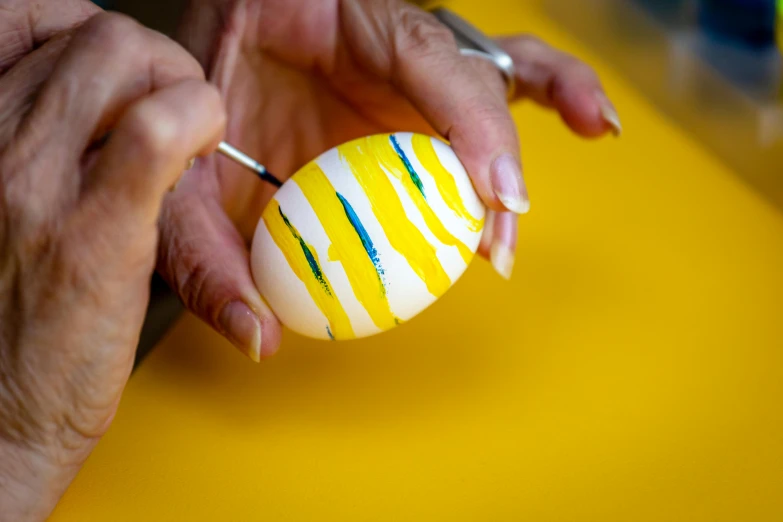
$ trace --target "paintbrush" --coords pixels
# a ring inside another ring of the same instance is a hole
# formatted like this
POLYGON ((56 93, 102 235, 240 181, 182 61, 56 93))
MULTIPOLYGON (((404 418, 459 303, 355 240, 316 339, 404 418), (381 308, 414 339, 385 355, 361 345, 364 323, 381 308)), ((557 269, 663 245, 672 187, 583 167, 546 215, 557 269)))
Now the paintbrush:
MULTIPOLYGON (((252 158, 226 142, 220 142, 216 150, 226 157, 254 172, 261 180, 269 183, 278 188, 282 187, 282 182, 269 172, 263 165, 252 158)), ((112 132, 107 132, 93 147, 98 148, 105 144, 109 138, 112 132)), ((192 168, 196 158, 192 158, 189 163, 187 169, 192 168)))
POLYGON ((247 168, 255 173, 261 180, 269 183, 278 188, 282 186, 282 182, 276 178, 273 174, 269 173, 264 166, 239 150, 225 142, 221 142, 216 150, 226 157, 247 168))

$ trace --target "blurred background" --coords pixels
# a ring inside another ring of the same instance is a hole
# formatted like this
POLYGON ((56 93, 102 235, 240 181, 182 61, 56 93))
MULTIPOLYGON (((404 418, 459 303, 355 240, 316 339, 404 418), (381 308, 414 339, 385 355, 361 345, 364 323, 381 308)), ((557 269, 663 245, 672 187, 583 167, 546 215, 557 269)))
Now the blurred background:
POLYGON ((772 0, 545 0, 546 9, 553 19, 606 59, 661 111, 724 162, 779 208, 783 203, 783 184, 780 179, 780 167, 782 159, 783 115, 781 108, 781 57, 778 42, 781 1, 772 0))

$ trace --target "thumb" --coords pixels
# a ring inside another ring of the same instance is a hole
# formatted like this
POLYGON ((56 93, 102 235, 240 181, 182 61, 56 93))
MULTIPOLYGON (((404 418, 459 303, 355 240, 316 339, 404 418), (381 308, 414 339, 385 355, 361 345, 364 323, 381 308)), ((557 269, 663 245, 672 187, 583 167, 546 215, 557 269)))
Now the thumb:
MULTIPOLYGON (((280 345, 281 326, 256 289, 250 272, 249 253, 242 238, 220 205, 217 198, 199 194, 191 184, 167 195, 160 221, 161 232, 157 270, 175 291, 188 309, 223 335, 241 351, 256 362, 275 353, 280 345)), ((198 172, 191 172, 194 178, 198 172)))

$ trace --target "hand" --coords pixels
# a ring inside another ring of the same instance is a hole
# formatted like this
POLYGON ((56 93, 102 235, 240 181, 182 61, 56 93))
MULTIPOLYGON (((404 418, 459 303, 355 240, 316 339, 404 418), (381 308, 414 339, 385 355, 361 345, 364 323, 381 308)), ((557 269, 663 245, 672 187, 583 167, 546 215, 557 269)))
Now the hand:
MULTIPOLYGON (((506 103, 505 86, 497 69, 482 60, 460 56, 450 31, 421 9, 398 0, 194 0, 183 24, 181 39, 208 70, 208 78, 218 86, 228 104, 228 141, 254 156, 283 180, 320 153, 345 141, 365 135, 398 130, 437 133, 447 138, 468 170, 482 199, 491 210, 480 250, 505 278, 510 276, 517 234, 517 215, 528 209, 527 191, 522 180, 518 137, 506 103)), ((255 360, 277 351, 281 327, 260 298, 249 272, 248 246, 260 214, 275 190, 223 158, 207 158, 187 175, 177 193, 165 203, 158 270, 178 292, 187 306, 255 360)), ((519 84, 516 98, 526 97, 556 109, 571 128, 583 136, 599 136, 612 129, 617 117, 591 68, 531 37, 518 36, 500 40, 516 62, 519 84)))
POLYGON ((157 221, 162 198, 181 175, 190 157, 213 151, 223 133, 225 114, 219 92, 204 81, 201 66, 180 46, 120 15, 101 14, 87 2, 54 0, 34 3, 21 0, 7 7, 0 22, 0 195, 0 469, 0 521, 40 520, 46 517, 112 419, 129 375, 145 311, 158 242, 157 221), (92 17, 78 29, 64 30, 92 17), (20 53, 16 38, 28 47, 20 53), (96 141, 112 129, 109 139, 96 141))

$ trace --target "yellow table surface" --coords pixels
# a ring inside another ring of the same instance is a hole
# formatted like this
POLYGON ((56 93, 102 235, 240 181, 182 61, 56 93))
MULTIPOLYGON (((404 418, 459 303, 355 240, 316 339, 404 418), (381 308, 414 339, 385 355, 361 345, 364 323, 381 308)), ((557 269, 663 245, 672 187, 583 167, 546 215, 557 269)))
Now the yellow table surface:
POLYGON ((417 319, 389 333, 362 341, 330 344, 286 334, 280 355, 259 365, 252 364, 192 316, 184 317, 131 379, 115 422, 53 515, 55 521, 371 520, 376 521, 783 521, 783 216, 656 110, 604 62, 555 26, 536 1, 456 2, 448 4, 490 33, 530 31, 596 65, 618 107, 627 133, 621 138, 587 142, 572 136, 556 117, 527 103, 513 110, 520 129, 533 211, 521 221, 518 264, 511 284, 495 276, 486 262, 476 262, 452 291, 417 319))

